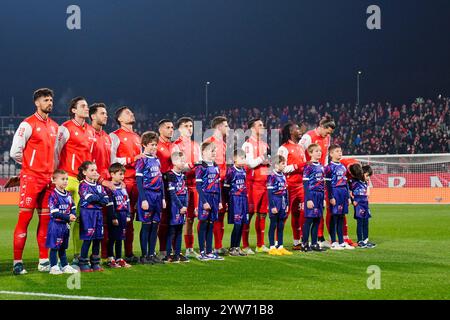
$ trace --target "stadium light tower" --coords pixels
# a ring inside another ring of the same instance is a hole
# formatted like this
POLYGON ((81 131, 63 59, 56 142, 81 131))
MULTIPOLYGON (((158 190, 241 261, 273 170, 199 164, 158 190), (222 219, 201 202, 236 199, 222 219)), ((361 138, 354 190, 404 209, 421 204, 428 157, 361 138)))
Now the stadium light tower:
POLYGON ((359 70, 357 73, 357 106, 359 106, 360 102, 360 77, 362 73, 363 72, 359 70))
POLYGON ((206 108, 205 112, 207 118, 208 115, 208 88, 211 83, 208 80, 205 84, 205 110, 206 108))

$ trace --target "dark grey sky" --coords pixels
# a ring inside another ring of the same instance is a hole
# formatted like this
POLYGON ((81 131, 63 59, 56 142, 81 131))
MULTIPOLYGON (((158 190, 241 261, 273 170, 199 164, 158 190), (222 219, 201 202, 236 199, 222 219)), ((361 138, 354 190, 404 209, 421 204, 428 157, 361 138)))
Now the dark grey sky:
POLYGON ((356 71, 362 68, 361 102, 378 101, 408 102, 418 96, 433 97, 440 93, 450 95, 450 0, 418 1, 393 0, 381 1, 347 0, 343 1, 261 0, 93 0, 86 1, 44 0, 35 1, 3 0, 0 15, 0 101, 3 116, 8 113, 11 96, 15 97, 16 109, 32 111, 31 94, 35 88, 47 86, 56 90, 57 109, 64 109, 68 99, 76 94, 86 96, 89 102, 104 101, 109 104, 127 103, 132 106, 146 105, 149 111, 160 109, 171 111, 191 110, 199 112, 204 109, 204 81, 210 81, 210 109, 234 106, 261 106, 300 103, 355 102, 356 71), (366 8, 372 4, 380 5, 382 12, 382 31, 369 31, 366 27, 366 8), (81 6, 82 30, 70 32, 66 27, 66 9, 71 3, 81 6))

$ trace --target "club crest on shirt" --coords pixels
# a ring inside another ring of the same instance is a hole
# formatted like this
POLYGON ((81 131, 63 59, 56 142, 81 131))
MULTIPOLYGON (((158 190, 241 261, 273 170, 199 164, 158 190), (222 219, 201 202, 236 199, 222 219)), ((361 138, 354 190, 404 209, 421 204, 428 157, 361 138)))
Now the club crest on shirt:
POLYGON ((102 191, 102 187, 99 185, 96 186, 98 192, 101 193, 102 191))

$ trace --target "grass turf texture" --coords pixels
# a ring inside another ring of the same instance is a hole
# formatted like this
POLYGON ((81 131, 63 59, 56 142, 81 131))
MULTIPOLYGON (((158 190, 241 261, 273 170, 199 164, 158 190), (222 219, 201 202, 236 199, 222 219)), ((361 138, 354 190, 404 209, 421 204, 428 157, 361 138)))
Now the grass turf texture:
MULTIPOLYGON (((293 256, 276 257, 263 254, 246 257, 226 257, 224 262, 214 261, 200 262, 194 259, 188 264, 162 265, 135 265, 130 269, 106 270, 102 273, 81 274, 81 290, 69 290, 66 285, 67 275, 54 276, 37 271, 36 214, 31 222, 24 257, 25 266, 29 274, 22 276, 12 276, 12 238, 18 212, 15 207, 0 207, 0 290, 49 293, 55 294, 140 299, 423 299, 450 299, 450 285, 450 211, 448 206, 416 205, 372 205, 373 217, 370 222, 371 240, 379 245, 374 249, 357 249, 353 251, 328 251, 321 253, 305 253, 295 252, 293 256), (381 290, 369 290, 366 285, 368 277, 367 267, 375 264, 381 268, 381 290)), ((291 226, 288 220, 285 231, 285 244, 290 249, 292 242, 291 226)), ((39 297, 17 296, 0 293, 0 299, 40 299, 39 297)), ((349 219, 350 237, 355 238, 355 222, 350 213, 349 219)), ((231 229, 231 225, 226 225, 224 244, 228 246, 231 229)), ((255 243, 254 225, 252 225, 251 244, 255 243)), ((137 237, 135 243, 135 254, 139 253, 137 237)), ((136 237, 141 226, 135 222, 136 237)), ((72 251, 69 247, 68 256, 72 257, 72 251)))

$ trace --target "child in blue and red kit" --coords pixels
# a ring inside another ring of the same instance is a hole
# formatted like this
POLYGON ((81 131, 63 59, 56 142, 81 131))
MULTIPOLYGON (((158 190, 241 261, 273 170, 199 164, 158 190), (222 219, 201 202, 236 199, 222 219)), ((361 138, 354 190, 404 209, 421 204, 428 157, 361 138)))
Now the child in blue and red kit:
POLYGON ((174 152, 171 156, 171 158, 173 169, 166 173, 167 189, 168 193, 169 223, 169 227, 166 244, 166 256, 162 261, 169 263, 189 262, 188 258, 181 255, 181 250, 183 231, 183 226, 186 220, 186 215, 188 203, 188 192, 185 175, 182 172, 186 166, 186 159, 183 152, 174 152), (172 256, 172 244, 174 253, 172 256))
POLYGON ((212 248, 213 234, 213 224, 218 218, 218 211, 222 209, 220 183, 220 173, 219 168, 214 161, 216 157, 216 147, 214 143, 210 142, 204 142, 201 147, 203 160, 201 164, 197 165, 195 170, 196 184, 196 189, 199 195, 198 212, 198 218, 199 222, 198 229, 198 236, 200 253, 197 258, 201 261, 214 260, 224 260, 224 258, 219 256, 217 252, 213 252, 212 248))
POLYGON ((102 208, 106 206, 112 206, 105 189, 102 185, 97 183, 99 176, 96 164, 89 161, 84 161, 78 169, 79 172, 77 177, 80 182, 79 189, 80 200, 79 204, 80 210, 80 240, 83 240, 79 262, 80 272, 103 271, 103 269, 100 265, 100 243, 103 238, 103 219, 102 208), (92 254, 88 261, 88 254, 92 243, 92 254))
POLYGON ((349 169, 352 176, 350 183, 350 188, 352 195, 352 202, 354 206, 354 217, 357 221, 357 228, 358 248, 372 248, 376 247, 376 244, 369 242, 369 220, 371 217, 368 200, 369 192, 369 187, 368 182, 373 173, 372 168, 368 165, 361 166, 360 164, 355 164, 349 169))
POLYGON ((269 236, 269 240, 270 246, 269 251, 269 255, 291 255, 293 254, 283 247, 283 236, 285 221, 287 216, 289 199, 288 198, 287 185, 286 178, 283 172, 286 166, 286 157, 277 154, 272 160, 272 164, 274 168, 273 172, 268 176, 267 185, 269 204, 269 215, 270 219, 269 236), (278 245, 275 247, 275 230, 277 233, 278 245))
POLYGON ((143 222, 140 233, 140 244, 142 254, 140 258, 140 263, 145 264, 158 264, 163 262, 156 254, 155 250, 157 240, 158 228, 161 217, 162 209, 166 207, 164 195, 164 186, 162 174, 160 169, 161 165, 159 160, 156 156, 158 140, 158 134, 154 132, 149 131, 142 134, 141 139, 141 143, 144 149, 144 153, 145 157, 137 160, 135 165, 136 171, 136 179, 138 190, 137 221, 143 222))
POLYGON ((324 251, 317 242, 318 238, 318 230, 321 218, 322 218, 324 205, 324 192, 325 188, 324 183, 324 168, 319 162, 322 154, 320 146, 316 144, 312 144, 308 146, 307 151, 311 158, 311 163, 306 166, 303 174, 303 178, 305 197, 305 220, 303 228, 301 251, 306 252, 311 251, 324 251), (311 246, 309 245, 308 240, 311 234, 311 246))
POLYGON ((246 162, 246 155, 244 151, 240 149, 234 150, 234 165, 228 168, 227 171, 224 183, 225 193, 224 191, 225 199, 228 204, 228 223, 233 225, 233 229, 231 235, 231 240, 229 252, 230 256, 247 256, 240 247, 240 241, 241 241, 243 225, 248 223, 248 199, 246 181, 246 172, 245 168, 246 162))
POLYGON ((49 197, 50 220, 48 226, 46 242, 46 247, 50 249, 50 274, 57 275, 64 273, 77 273, 78 271, 70 266, 67 261, 66 250, 68 246, 70 231, 70 223, 76 221, 76 207, 70 193, 66 191, 68 183, 68 174, 62 170, 55 170, 52 176, 52 183, 56 186, 49 197), (58 265, 58 256, 59 255, 61 269, 58 265))
POLYGON ((331 250, 354 250, 354 247, 344 241, 344 220, 345 216, 348 212, 349 201, 350 201, 347 177, 347 169, 340 161, 342 158, 342 148, 338 145, 334 144, 329 147, 329 152, 331 160, 329 164, 325 168, 325 179, 330 209, 331 217, 329 230, 332 244, 331 245, 331 250), (339 242, 336 242, 336 234, 337 233, 339 242))
POLYGON ((125 239, 127 223, 131 220, 130 205, 130 200, 123 182, 126 169, 121 163, 113 163, 108 169, 114 188, 106 190, 110 200, 113 204, 112 206, 108 206, 107 217, 108 234, 107 251, 108 258, 107 265, 112 268, 130 268, 131 266, 122 257, 122 244, 125 239))

